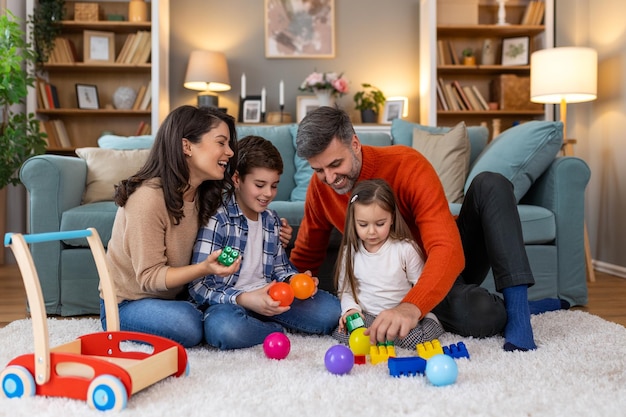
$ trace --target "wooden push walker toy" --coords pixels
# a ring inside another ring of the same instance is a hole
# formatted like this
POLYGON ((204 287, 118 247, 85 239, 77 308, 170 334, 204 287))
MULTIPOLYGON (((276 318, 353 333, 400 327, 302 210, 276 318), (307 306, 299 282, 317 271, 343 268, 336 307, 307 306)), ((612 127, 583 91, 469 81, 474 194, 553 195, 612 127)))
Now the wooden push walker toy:
POLYGON ((23 279, 31 312, 35 350, 34 354, 25 354, 11 360, 0 374, 1 392, 7 398, 39 395, 66 397, 84 400, 93 408, 100 410, 124 410, 131 395, 171 375, 181 376, 189 373, 186 350, 179 344, 166 338, 137 332, 120 331, 119 316, 114 288, 106 265, 104 248, 97 232, 94 228, 82 230, 45 233, 27 235, 7 233, 4 242, 5 246, 10 246, 17 260, 23 279), (81 336, 76 340, 50 349, 46 314, 40 283, 28 245, 42 242, 87 237, 97 268, 104 298, 108 330, 81 336), (121 349, 121 342, 137 342, 152 346, 152 352, 133 351, 127 346, 121 349))

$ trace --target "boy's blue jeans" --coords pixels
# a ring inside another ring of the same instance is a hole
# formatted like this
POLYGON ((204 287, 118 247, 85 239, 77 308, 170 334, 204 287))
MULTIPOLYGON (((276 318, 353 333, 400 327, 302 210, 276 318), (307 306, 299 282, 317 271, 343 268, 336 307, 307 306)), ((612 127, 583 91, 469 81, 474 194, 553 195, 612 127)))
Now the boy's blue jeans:
POLYGON ((204 336, 207 343, 222 350, 244 348, 262 344, 264 340, 271 332, 282 332, 286 329, 293 331, 311 334, 330 334, 337 326, 341 311, 338 298, 327 292, 319 290, 313 297, 303 300, 294 299, 290 309, 285 313, 271 317, 262 316, 252 312, 239 305, 231 304, 219 304, 209 306, 205 312, 204 321, 204 336))

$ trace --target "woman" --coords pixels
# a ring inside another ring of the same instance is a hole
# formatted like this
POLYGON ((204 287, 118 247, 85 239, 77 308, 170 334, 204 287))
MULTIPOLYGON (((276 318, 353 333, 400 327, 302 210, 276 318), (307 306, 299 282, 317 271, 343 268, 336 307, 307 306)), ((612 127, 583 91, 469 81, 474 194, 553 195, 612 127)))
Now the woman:
MULTIPOLYGON (((118 209, 107 250, 107 263, 116 289, 121 330, 142 332, 169 338, 186 347, 195 346, 203 340, 202 312, 186 299, 186 284, 200 277, 212 274, 230 276, 241 266, 239 260, 228 267, 217 262, 220 251, 213 252, 202 262, 190 265, 193 246, 200 225, 205 224, 221 203, 223 193, 230 195, 233 191, 232 175, 235 169, 237 139, 234 118, 217 109, 181 106, 169 114, 156 134, 155 141, 146 164, 133 176, 120 182, 116 188, 115 199, 118 209)), ((101 299, 101 322, 106 331, 104 303, 101 299)))

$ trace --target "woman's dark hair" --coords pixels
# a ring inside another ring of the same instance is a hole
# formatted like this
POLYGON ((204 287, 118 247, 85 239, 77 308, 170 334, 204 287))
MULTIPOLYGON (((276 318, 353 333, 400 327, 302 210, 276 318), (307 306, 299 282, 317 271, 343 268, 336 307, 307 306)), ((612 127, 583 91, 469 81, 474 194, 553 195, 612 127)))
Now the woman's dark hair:
POLYGON ((208 180, 199 185, 196 200, 198 207, 200 224, 205 224, 223 201, 224 193, 229 198, 234 189, 232 179, 237 159, 237 138, 234 118, 226 113, 216 108, 197 108, 193 106, 185 105, 174 109, 166 118, 158 130, 151 151, 145 164, 136 174, 118 184, 115 190, 115 201, 118 206, 123 207, 132 193, 146 181, 155 178, 160 178, 167 210, 174 224, 178 224, 183 216, 183 194, 189 187, 190 171, 183 152, 182 139, 186 139, 193 143, 199 143, 204 135, 223 122, 227 125, 230 133, 229 145, 235 154, 229 160, 223 180, 208 180))

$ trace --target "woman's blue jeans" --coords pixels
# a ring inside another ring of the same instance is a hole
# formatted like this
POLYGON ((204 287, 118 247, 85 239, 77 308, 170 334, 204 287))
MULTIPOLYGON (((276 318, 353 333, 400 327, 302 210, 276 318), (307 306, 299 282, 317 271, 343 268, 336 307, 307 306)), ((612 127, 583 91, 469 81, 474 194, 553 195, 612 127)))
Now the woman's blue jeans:
MULTIPOLYGON (((203 341, 203 313, 188 301, 147 298, 133 301, 124 301, 118 304, 121 330, 140 332, 164 337, 175 341, 187 348, 195 346, 203 341)), ((107 330, 104 302, 100 299, 100 316, 103 329, 107 330)))
POLYGON ((327 292, 320 290, 313 297, 303 300, 295 299, 287 312, 271 317, 263 316, 250 311, 241 306, 233 304, 218 304, 209 306, 205 312, 204 323, 204 335, 207 343, 222 350, 244 348, 262 344, 264 340, 271 332, 283 332, 285 328, 291 331, 313 334, 330 334, 337 326, 341 311, 338 298, 327 292))

